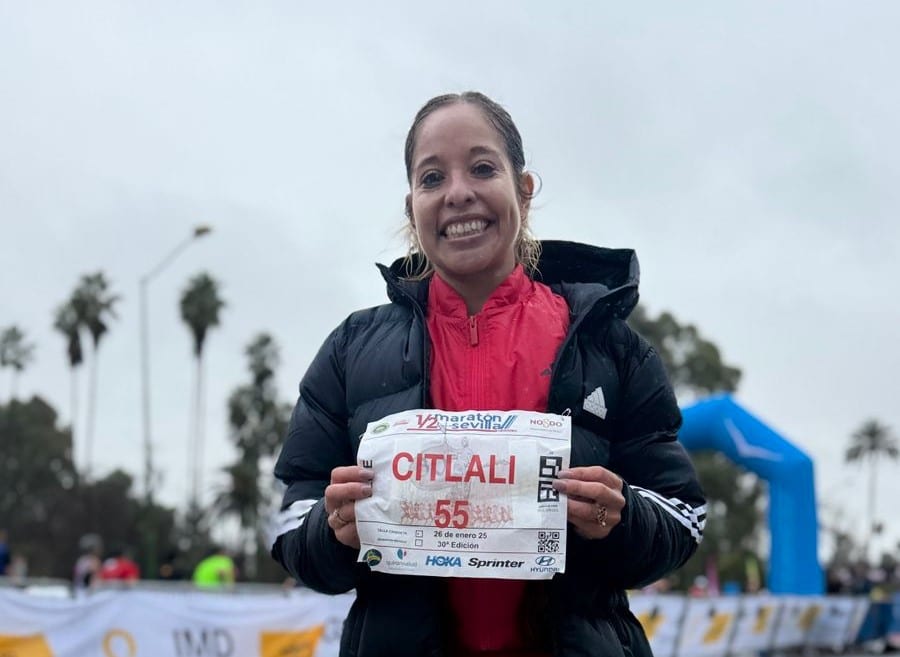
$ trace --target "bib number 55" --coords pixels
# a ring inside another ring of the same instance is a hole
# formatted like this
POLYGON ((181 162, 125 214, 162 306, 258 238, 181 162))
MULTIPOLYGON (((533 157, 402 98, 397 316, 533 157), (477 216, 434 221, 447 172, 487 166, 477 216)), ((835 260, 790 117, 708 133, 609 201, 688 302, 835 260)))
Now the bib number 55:
POLYGON ((436 527, 441 528, 453 527, 456 528, 464 528, 468 526, 469 521, 468 500, 455 500, 444 499, 437 500, 434 513, 434 523, 436 527))

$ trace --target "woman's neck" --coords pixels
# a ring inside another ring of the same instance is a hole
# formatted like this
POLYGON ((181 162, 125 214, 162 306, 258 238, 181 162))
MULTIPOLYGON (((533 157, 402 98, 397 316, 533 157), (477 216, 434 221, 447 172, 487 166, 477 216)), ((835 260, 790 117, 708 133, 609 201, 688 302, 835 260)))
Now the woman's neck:
POLYGON ((515 265, 507 271, 501 271, 489 274, 480 273, 476 276, 468 277, 454 277, 441 273, 435 273, 460 295, 466 306, 468 315, 472 316, 480 312, 492 294, 508 277, 514 269, 515 265))

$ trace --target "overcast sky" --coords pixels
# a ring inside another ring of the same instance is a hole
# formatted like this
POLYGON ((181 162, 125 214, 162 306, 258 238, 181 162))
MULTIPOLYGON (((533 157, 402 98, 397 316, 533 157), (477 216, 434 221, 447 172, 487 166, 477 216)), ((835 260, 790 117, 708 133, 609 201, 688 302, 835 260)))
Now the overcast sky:
MULTIPOLYGON (((529 165, 544 181, 532 219, 537 236, 636 249, 642 266, 641 298, 651 312, 667 310, 700 328, 744 374, 737 400, 815 459, 821 521, 840 517, 860 535, 864 528, 865 470, 842 464, 849 435, 868 417, 900 429, 900 303, 900 185, 899 2, 650 2, 634 7, 609 2, 351 3, 329 11, 299 2, 54 2, 0 0, 0 327, 17 323, 37 345, 36 360, 20 381, 20 397, 40 393, 70 421, 68 372, 63 339, 51 329, 52 314, 83 274, 103 269, 122 298, 118 318, 101 347, 95 469, 101 474, 119 466, 141 477, 138 282, 200 222, 212 225, 213 234, 191 245, 149 285, 154 439, 164 502, 182 505, 186 495, 186 446, 193 375, 190 335, 178 316, 178 298, 190 275, 207 270, 219 281, 228 307, 207 342, 207 500, 223 464, 235 457, 227 437, 227 393, 247 379, 243 348, 258 331, 271 331, 283 349, 279 385, 284 401, 294 401, 299 380, 325 335, 351 310, 384 302, 384 286, 373 265, 403 254, 403 139, 415 111, 431 96, 448 91, 480 89, 507 106, 524 136, 529 165)), ((900 463, 883 465, 879 482, 880 516, 889 522, 883 546, 900 540, 900 463)))

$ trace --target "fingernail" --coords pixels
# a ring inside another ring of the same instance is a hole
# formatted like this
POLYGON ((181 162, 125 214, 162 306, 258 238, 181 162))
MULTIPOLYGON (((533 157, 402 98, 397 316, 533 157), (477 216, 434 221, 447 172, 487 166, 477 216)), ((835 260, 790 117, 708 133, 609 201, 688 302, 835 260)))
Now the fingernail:
POLYGON ((360 474, 363 479, 372 480, 374 477, 374 473, 372 469, 360 467, 360 474))
POLYGON ((557 491, 565 493, 567 486, 567 482, 563 481, 555 480, 552 483, 553 488, 557 491))
POLYGON ((367 497, 371 496, 372 494, 372 486, 370 485, 366 485, 362 487, 362 493, 367 497))
POLYGON ((568 470, 561 470, 557 473, 557 477, 561 479, 568 479, 573 477, 572 471, 568 470))

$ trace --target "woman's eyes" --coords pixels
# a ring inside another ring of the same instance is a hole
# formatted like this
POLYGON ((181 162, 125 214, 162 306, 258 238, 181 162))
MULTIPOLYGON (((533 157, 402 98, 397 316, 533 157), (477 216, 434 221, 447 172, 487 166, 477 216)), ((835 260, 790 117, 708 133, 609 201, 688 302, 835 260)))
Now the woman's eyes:
POLYGON ((422 185, 427 188, 436 186, 443 180, 443 176, 439 172, 435 171, 428 171, 421 177, 420 181, 422 185))
MULTIPOLYGON (((488 178, 494 176, 498 168, 489 162, 479 162, 472 166, 470 170, 472 175, 481 178, 488 178)), ((436 187, 442 183, 445 177, 440 171, 432 170, 423 174, 420 178, 420 183, 422 187, 428 188, 432 188, 436 187)))
POLYGON ((477 176, 482 177, 487 177, 491 176, 495 173, 496 169, 491 163, 485 162, 479 162, 472 167, 472 173, 477 176))

